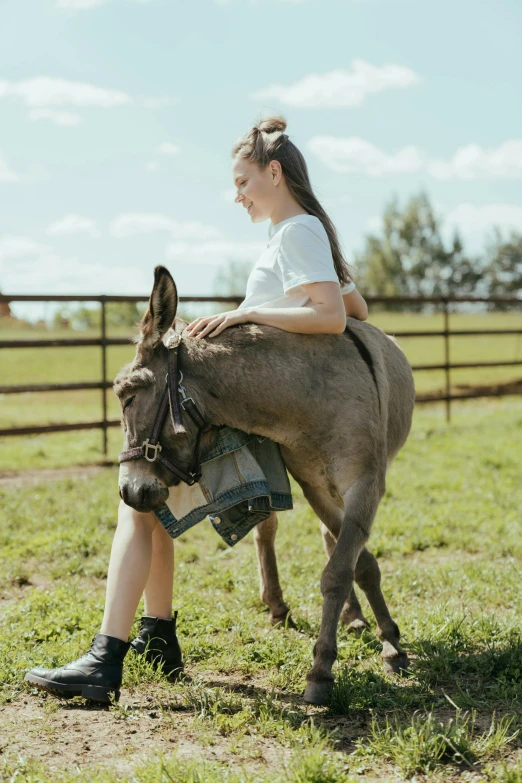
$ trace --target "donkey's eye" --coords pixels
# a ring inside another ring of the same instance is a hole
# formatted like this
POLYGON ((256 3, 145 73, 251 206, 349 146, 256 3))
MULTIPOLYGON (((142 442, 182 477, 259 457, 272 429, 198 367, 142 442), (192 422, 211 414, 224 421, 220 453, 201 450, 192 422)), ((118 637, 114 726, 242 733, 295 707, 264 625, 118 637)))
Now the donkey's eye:
POLYGON ((124 412, 130 405, 131 405, 134 400, 136 395, 133 395, 125 400, 122 407, 124 412))

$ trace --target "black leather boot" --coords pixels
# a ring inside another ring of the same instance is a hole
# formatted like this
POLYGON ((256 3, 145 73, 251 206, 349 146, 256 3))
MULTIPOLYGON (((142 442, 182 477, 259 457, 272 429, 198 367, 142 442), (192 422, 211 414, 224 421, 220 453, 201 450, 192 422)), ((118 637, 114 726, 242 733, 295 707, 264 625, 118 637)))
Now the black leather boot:
POLYGON ((98 632, 94 638, 89 651, 79 659, 62 667, 54 669, 36 668, 27 673, 24 680, 46 691, 63 698, 78 696, 104 703, 110 703, 112 697, 115 701, 119 700, 124 658, 130 647, 130 643, 98 632))
POLYGON ((173 618, 168 620, 154 617, 144 616, 141 619, 139 635, 131 642, 132 649, 139 654, 144 654, 146 659, 156 669, 162 665, 164 674, 171 680, 177 679, 183 670, 183 664, 182 655, 176 634, 176 628, 177 612, 175 612, 173 618))

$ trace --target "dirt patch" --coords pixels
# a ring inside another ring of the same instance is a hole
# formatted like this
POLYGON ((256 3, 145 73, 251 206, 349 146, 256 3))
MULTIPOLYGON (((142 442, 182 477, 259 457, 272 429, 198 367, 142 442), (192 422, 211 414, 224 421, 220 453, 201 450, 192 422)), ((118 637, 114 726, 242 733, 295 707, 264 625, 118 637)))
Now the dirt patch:
POLYGON ((117 708, 90 705, 80 700, 60 701, 44 694, 22 696, 11 703, 0 706, 0 753, 37 761, 45 765, 47 771, 104 767, 120 773, 128 772, 138 764, 175 751, 180 759, 230 762, 231 757, 247 769, 264 769, 281 765, 292 755, 291 750, 281 746, 276 740, 253 734, 240 737, 222 736, 209 727, 192 710, 170 709, 164 690, 155 694, 153 686, 149 685, 123 694, 117 708))
POLYGON ((0 471, 0 488, 10 489, 14 489, 40 483, 63 480, 68 478, 81 479, 87 479, 98 475, 104 471, 116 467, 112 462, 102 465, 71 466, 62 468, 45 468, 33 470, 15 471, 0 471))
POLYGON ((96 766, 111 767, 121 772, 143 760, 153 758, 155 753, 165 752, 176 748, 181 755, 205 757, 204 748, 189 739, 189 716, 181 714, 176 717, 176 726, 170 720, 168 727, 162 716, 153 710, 145 711, 145 699, 135 698, 122 701, 122 705, 130 711, 123 719, 108 709, 91 707, 78 703, 59 702, 55 710, 49 711, 49 699, 31 696, 0 708, 0 748, 2 752, 45 763, 48 771, 96 766))

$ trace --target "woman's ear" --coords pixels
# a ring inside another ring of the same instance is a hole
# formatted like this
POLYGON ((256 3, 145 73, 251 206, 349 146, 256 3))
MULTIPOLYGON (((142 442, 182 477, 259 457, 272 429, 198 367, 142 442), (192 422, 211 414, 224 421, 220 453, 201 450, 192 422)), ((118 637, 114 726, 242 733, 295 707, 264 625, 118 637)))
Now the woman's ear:
POLYGON ((178 301, 177 289, 174 281, 169 271, 164 266, 157 266, 154 271, 154 283, 147 309, 141 321, 141 330, 138 341, 138 353, 143 361, 144 355, 154 349, 159 343, 164 335, 172 325, 176 316, 178 301))
POLYGON ((278 184, 281 178, 282 173, 282 169, 281 165, 279 161, 271 161, 270 164, 271 175, 273 184, 278 184))

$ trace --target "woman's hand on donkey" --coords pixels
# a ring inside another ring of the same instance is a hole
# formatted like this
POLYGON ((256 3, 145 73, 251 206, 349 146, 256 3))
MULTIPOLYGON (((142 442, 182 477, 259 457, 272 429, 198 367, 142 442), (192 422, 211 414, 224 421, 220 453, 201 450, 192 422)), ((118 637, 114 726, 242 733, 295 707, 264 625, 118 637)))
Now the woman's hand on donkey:
POLYGON ((188 336, 200 339, 207 336, 214 337, 218 335, 225 329, 231 326, 248 322, 247 312, 238 310, 225 312, 210 316, 204 317, 199 317, 189 324, 185 331, 188 336))

